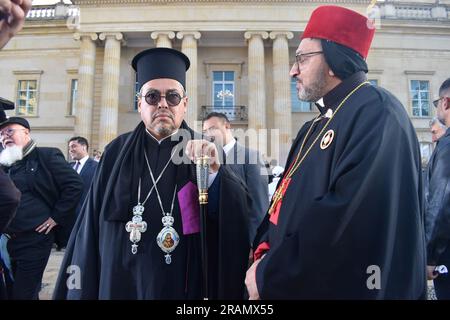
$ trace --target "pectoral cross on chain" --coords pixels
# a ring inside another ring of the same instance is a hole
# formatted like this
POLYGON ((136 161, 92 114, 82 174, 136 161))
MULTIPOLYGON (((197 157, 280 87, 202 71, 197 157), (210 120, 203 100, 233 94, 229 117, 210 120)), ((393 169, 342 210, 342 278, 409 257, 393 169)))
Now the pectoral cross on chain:
POLYGON ((126 231, 130 233, 130 240, 133 244, 132 245, 132 253, 135 254, 137 253, 138 242, 141 240, 141 233, 145 232, 147 229, 147 223, 144 221, 142 221, 142 217, 143 207, 139 205, 135 207, 134 206, 133 211, 134 215, 131 221, 128 221, 125 227, 126 231), (142 207, 142 211, 141 208, 137 208, 138 206, 142 207))

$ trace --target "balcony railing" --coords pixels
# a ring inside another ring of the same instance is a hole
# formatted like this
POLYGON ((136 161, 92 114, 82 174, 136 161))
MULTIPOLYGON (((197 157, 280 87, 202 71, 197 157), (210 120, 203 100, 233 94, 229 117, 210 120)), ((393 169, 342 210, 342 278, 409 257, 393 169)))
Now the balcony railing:
POLYGON ((384 19, 413 20, 433 20, 442 21, 449 20, 450 8, 448 5, 435 3, 436 4, 419 3, 415 3, 407 4, 397 3, 393 1, 386 1, 388 2, 376 4, 380 10, 380 18, 384 19))
POLYGON ((245 106, 203 106, 202 105, 201 110, 200 120, 205 119, 209 113, 215 112, 222 113, 226 115, 230 121, 235 122, 243 122, 248 121, 248 118, 247 107, 245 106))
POLYGON ((61 3, 58 3, 54 5, 40 5, 32 6, 31 10, 27 13, 27 20, 52 20, 65 19, 69 17, 74 17, 79 16, 79 8, 74 6, 61 3))

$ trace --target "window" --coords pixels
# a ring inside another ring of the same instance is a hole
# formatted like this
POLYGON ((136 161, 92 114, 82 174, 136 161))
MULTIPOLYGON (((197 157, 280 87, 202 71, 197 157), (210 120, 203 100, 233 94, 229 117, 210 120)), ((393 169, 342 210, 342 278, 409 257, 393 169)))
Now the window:
POLYGON ((378 80, 376 79, 371 79, 367 80, 369 81, 371 85, 378 86, 378 80))
POLYGON ((296 85, 296 80, 293 78, 291 78, 291 84, 290 82, 291 91, 290 89, 291 95, 292 112, 309 112, 313 111, 312 108, 312 103, 299 100, 296 85))
POLYGON ((412 101, 412 115, 416 117, 426 117, 430 116, 429 90, 429 81, 411 80, 410 83, 410 90, 412 101))
POLYGON ((32 115, 36 115, 37 107, 37 80, 18 80, 17 101, 17 115, 25 116, 32 115))
POLYGON ((213 88, 212 95, 213 93, 212 99, 214 107, 231 107, 235 105, 235 88, 234 71, 213 71, 213 88))
POLYGON ((71 80, 70 93, 71 91, 70 98, 70 115, 76 115, 77 96, 78 90, 78 79, 73 79, 71 80))

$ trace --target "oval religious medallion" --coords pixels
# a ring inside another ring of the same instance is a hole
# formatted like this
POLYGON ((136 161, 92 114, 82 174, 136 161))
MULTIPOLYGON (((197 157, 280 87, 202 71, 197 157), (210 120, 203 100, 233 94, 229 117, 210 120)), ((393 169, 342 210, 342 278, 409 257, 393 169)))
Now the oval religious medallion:
POLYGON ((169 226, 165 226, 159 233, 157 236, 157 243, 161 250, 166 253, 165 257, 166 259, 166 263, 169 264, 171 263, 171 258, 170 253, 176 248, 178 244, 180 239, 178 234, 174 228, 169 226))
POLYGON ((329 147, 329 146, 332 142, 334 137, 334 131, 332 130, 328 130, 323 137, 320 144, 320 148, 323 150, 329 147))

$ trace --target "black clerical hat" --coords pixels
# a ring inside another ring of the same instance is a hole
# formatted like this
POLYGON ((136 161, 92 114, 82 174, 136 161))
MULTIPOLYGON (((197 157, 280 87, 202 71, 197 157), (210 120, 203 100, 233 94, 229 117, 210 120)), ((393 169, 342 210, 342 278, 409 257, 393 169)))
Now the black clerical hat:
POLYGON ((12 124, 18 124, 30 130, 30 126, 27 120, 23 118, 19 117, 10 117, 6 120, 1 122, 0 125, 0 129, 1 129, 7 125, 12 124))
POLYGON ((0 97, 0 123, 1 123, 7 120, 7 118, 6 114, 4 110, 13 110, 14 108, 14 103, 8 100, 4 99, 0 97))
POLYGON ((169 48, 153 48, 141 52, 134 57, 132 61, 132 67, 137 73, 137 80, 139 87, 139 89, 147 82, 154 79, 167 78, 176 80, 181 83, 184 89, 186 89, 185 83, 186 81, 186 72, 189 68, 190 64, 188 57, 179 51, 169 48))

